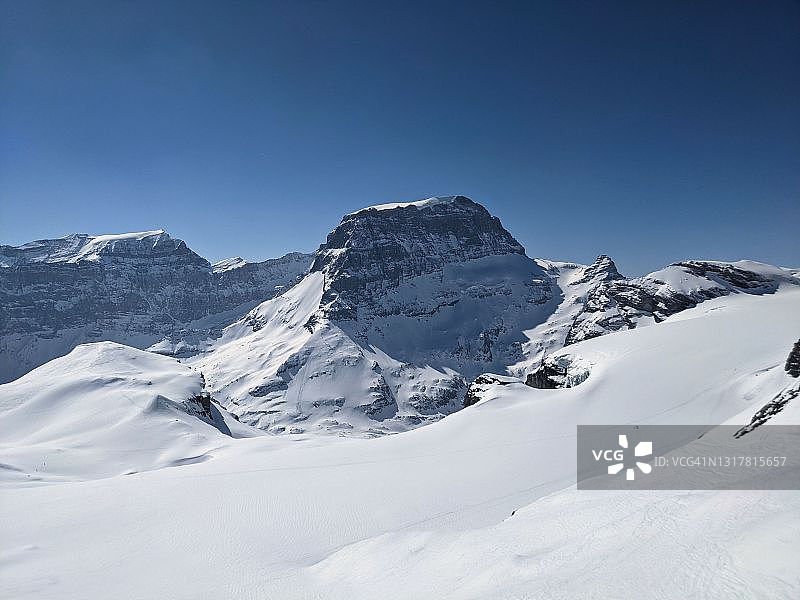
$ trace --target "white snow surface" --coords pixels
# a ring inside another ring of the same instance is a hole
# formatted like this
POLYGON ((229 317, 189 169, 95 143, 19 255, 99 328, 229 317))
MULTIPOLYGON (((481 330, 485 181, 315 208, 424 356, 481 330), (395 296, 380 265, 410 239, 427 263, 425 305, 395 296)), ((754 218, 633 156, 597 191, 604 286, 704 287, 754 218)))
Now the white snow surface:
POLYGON ((246 260, 238 256, 220 260, 212 264, 212 270, 216 273, 224 272, 243 267, 248 264, 246 260))
POLYGON ((200 374, 175 360, 112 342, 79 345, 66 356, 52 360, 13 382, 0 386, 0 481, 22 483, 68 481, 106 477, 206 460, 233 435, 259 435, 258 431, 241 424, 217 409, 217 427, 193 414, 194 407, 186 402, 203 390, 200 374))
POLYGON ((363 208, 349 214, 355 214, 363 211, 372 209, 380 211, 412 206, 419 208, 429 207, 438 205, 451 203, 458 196, 452 195, 454 196, 442 196, 432 197, 420 200, 408 202, 384 203, 363 208))
POLYGON ((90 237, 87 243, 73 256, 68 259, 67 262, 77 262, 81 260, 99 260, 100 252, 107 247, 111 246, 112 248, 118 243, 130 240, 141 241, 147 240, 154 246, 166 235, 163 229, 152 231, 102 235, 90 237))
MULTIPOLYGON (((644 276, 634 281, 661 282, 655 285, 658 295, 667 295, 671 293, 690 293, 702 290, 712 289, 716 287, 726 287, 710 278, 702 277, 689 273, 679 265, 670 265, 664 268, 644 276)), ((701 262, 725 267, 729 266, 754 273, 770 279, 783 280, 792 277, 797 278, 799 270, 783 268, 751 260, 742 260, 730 262, 706 260, 701 262)))
MULTIPOLYGON (((19 247, 19 250, 25 251, 26 255, 23 260, 30 262, 59 263, 75 263, 83 260, 94 261, 99 260, 101 251, 107 247, 113 248, 117 243, 135 241, 141 242, 145 240, 154 246, 163 239, 170 239, 163 229, 149 231, 99 235, 73 234, 53 240, 42 240, 30 242, 19 247)), ((13 266, 18 259, 0 256, 0 266, 13 266)))
MULTIPOLYGON (((575 424, 744 422, 791 381, 781 367, 800 329, 800 292, 793 286, 765 296, 733 295, 711 300, 655 326, 623 331, 570 346, 562 351, 592 366, 588 379, 573 389, 539 390, 515 383, 494 387, 480 403, 421 429, 376 439, 273 437, 232 439, 207 462, 88 481, 36 486, 24 481, 18 471, 2 471, 0 595, 16 598, 527 598, 797 598, 800 591, 800 494, 796 492, 718 492, 580 491, 574 490, 575 424)), ((18 382, 0 386, 4 400, 0 423, 10 411, 37 417, 36 432, 20 434, 20 443, 45 444, 66 435, 39 403, 5 391, 18 382)), ((284 318, 287 332, 303 325, 274 303, 272 318, 284 318)), ((69 428, 70 436, 96 428, 96 421, 75 418, 69 428)), ((162 430, 164 448, 183 442, 170 431, 162 430)), ((178 392, 194 390, 197 382, 188 373, 178 392)), ((25 377, 56 376, 37 370, 25 377)), ((800 416, 793 406, 783 419, 800 416)), ((88 479, 89 469, 71 478, 88 479)))

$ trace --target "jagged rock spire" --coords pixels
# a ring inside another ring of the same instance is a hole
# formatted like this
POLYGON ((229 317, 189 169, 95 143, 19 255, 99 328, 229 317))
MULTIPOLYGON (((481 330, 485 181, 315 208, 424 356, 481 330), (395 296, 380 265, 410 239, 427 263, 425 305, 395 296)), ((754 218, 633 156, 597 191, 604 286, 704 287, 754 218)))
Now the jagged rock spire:
POLYGON ((600 254, 593 263, 585 268, 583 277, 576 283, 585 283, 593 280, 596 282, 610 281, 624 279, 625 277, 619 273, 613 260, 607 254, 600 254))

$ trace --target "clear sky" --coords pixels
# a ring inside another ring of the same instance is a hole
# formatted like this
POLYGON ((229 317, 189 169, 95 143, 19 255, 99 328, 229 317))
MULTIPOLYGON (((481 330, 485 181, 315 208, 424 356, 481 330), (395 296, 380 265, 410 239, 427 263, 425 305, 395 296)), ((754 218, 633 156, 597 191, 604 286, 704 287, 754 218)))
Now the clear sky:
POLYGON ((163 228, 211 260, 237 254, 253 260, 316 247, 345 213, 372 204, 454 194, 466 194, 489 208, 534 256, 586 262, 599 253, 611 254, 624 274, 640 274, 684 258, 753 259, 800 267, 800 1, 640 2, 305 2, 4 1, 0 2, 0 243, 17 243, 76 232, 104 233, 163 228))

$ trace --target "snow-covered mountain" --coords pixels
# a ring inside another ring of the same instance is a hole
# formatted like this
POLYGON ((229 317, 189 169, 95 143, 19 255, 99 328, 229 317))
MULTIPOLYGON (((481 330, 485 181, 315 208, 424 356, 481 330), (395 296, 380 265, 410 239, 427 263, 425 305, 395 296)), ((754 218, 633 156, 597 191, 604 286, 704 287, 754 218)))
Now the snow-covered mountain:
MULTIPOLYGON (((236 257, 212 264, 162 231, 100 236, 76 235, 0 249, 0 381, 9 380, 87 341, 110 340, 185 359, 207 378, 210 393, 244 422, 273 433, 372 436, 407 430, 437 420, 477 400, 467 388, 480 374, 509 375, 538 387, 564 387, 582 382, 589 370, 566 353, 554 356, 562 347, 617 331, 654 324, 709 299, 731 294, 771 295, 782 285, 799 284, 798 271, 750 262, 685 261, 633 280, 620 274, 611 258, 602 254, 591 266, 529 258, 520 244, 484 207, 463 196, 446 196, 405 203, 381 204, 346 215, 314 255, 296 253, 255 264, 236 257)), ((487 376, 476 382, 475 392, 487 384, 487 376)))
POLYGON ((590 266, 528 258, 522 247, 484 207, 462 196, 445 196, 413 202, 377 205, 346 215, 321 246, 306 278, 292 290, 259 306, 241 320, 227 328, 210 353, 192 360, 195 367, 203 371, 216 398, 245 422, 273 433, 309 434, 376 435, 406 430, 438 419, 476 400, 466 396, 468 385, 483 372, 512 375, 539 387, 561 387, 581 382, 589 371, 576 362, 544 360, 545 355, 580 341, 613 332, 656 323, 713 297, 743 293, 757 295, 774 293, 781 285, 799 285, 798 272, 747 261, 732 263, 687 260, 640 278, 624 278, 608 256, 602 255, 590 266))
POLYGON ((65 354, 78 344, 92 341, 113 340, 144 349, 158 343, 154 350, 166 353, 181 353, 207 338, 217 336, 220 329, 244 314, 259 302, 272 297, 293 284, 312 261, 310 254, 293 253, 277 259, 256 263, 228 260, 213 266, 194 252, 181 240, 172 238, 162 230, 136 233, 94 236, 75 234, 61 238, 35 241, 18 247, 0 245, 0 382, 9 381, 55 357, 65 354))
POLYGON ((709 299, 734 294, 762 295, 775 293, 781 285, 800 286, 800 270, 776 267, 753 261, 724 262, 695 260, 676 263, 642 277, 627 278, 620 274, 611 258, 601 254, 593 264, 588 266, 537 259, 538 263, 556 280, 561 291, 562 302, 552 315, 535 329, 525 332, 528 339, 523 348, 525 358, 507 369, 510 374, 523 378, 536 372, 530 383, 539 387, 553 385, 572 385, 564 379, 564 365, 546 356, 565 346, 618 331, 660 323, 670 316, 693 307, 709 299))
POLYGON ((318 251, 310 272, 301 283, 282 295, 260 305, 239 322, 230 326, 211 352, 192 363, 203 372, 214 395, 243 421, 275 433, 329 432, 374 435, 405 430, 461 409, 468 382, 482 371, 502 369, 522 359, 523 332, 544 321, 559 305, 554 281, 485 208, 461 195, 367 208, 345 216, 318 251))

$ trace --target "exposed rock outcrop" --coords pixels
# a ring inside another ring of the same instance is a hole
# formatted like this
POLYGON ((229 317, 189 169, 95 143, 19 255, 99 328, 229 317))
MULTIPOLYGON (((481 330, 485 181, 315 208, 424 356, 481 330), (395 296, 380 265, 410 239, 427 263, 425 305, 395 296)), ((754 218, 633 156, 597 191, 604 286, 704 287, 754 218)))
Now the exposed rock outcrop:
POLYGON ((570 388, 581 384, 589 377, 591 369, 586 363, 579 358, 568 355, 560 355, 544 359, 538 368, 527 374, 525 381, 526 385, 540 389, 547 389, 570 388))
POLYGON ((514 384, 521 384, 522 382, 515 378, 488 373, 484 373, 476 378, 470 385, 464 397, 463 405, 465 408, 473 405, 484 399, 486 393, 495 385, 504 386, 514 384))
MULTIPOLYGON (((779 413, 783 411, 789 402, 794 401, 800 394, 800 383, 792 383, 784 389, 772 400, 761 408, 752 418, 750 423, 736 432, 735 437, 740 437, 752 431, 756 428, 764 424, 770 419, 779 413)), ((785 364, 784 369, 791 377, 796 378, 800 377, 800 340, 798 340, 790 351, 785 364)))
POLYGON ((733 436, 738 438, 743 436, 764 424, 776 415, 783 411, 788 404, 800 395, 800 383, 789 386, 781 391, 775 398, 758 410, 752 418, 750 423, 738 430, 733 436))
POLYGON ((793 346, 787 358, 785 365, 785 371, 791 376, 796 378, 800 376, 800 339, 793 346))
POLYGON ((525 380, 526 385, 539 389, 555 389, 563 387, 563 379, 566 375, 566 369, 551 364, 543 363, 539 368, 528 374, 525 380))

